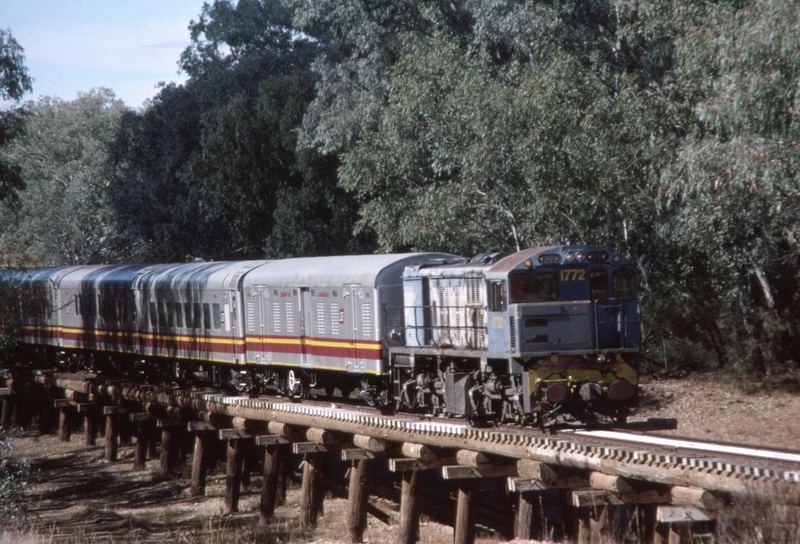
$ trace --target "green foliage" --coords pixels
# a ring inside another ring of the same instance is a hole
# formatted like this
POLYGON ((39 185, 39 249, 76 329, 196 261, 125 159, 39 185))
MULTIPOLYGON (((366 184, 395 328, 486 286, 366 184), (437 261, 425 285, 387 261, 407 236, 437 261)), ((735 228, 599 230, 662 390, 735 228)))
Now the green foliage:
MULTIPOLYGON (((0 29, 0 102, 17 101, 21 99, 24 93, 32 90, 32 81, 24 64, 24 51, 8 30, 0 29)), ((0 158, 0 201, 13 199, 18 191, 24 187, 19 167, 8 163, 0 158)), ((20 133, 22 128, 21 111, 11 108, 5 108, 0 109, 0 150, 20 133)))
POLYGON ((6 429, 0 428, 0 529, 8 528, 25 519, 30 500, 26 495, 29 486, 35 479, 35 475, 29 463, 13 456, 13 437, 6 429))
POLYGON ((353 199, 336 187, 335 158, 323 157, 313 151, 297 151, 297 129, 313 96, 316 79, 309 68, 323 46, 302 36, 291 25, 291 10, 274 2, 241 1, 235 6, 226 2, 205 4, 199 21, 191 25, 193 43, 181 56, 181 66, 191 77, 184 86, 166 86, 144 112, 127 114, 112 147, 114 178, 109 192, 120 230, 129 233, 137 243, 134 257, 143 260, 183 260, 187 258, 234 259, 349 252, 360 246, 351 236, 353 199))
POLYGON ((691 337, 715 354, 717 365, 748 370, 757 369, 768 372, 792 364, 798 345, 800 314, 797 310, 800 265, 795 235, 800 219, 797 169, 800 138, 797 110, 800 79, 800 53, 795 46, 800 37, 800 13, 791 3, 760 1, 740 10, 718 8, 707 15, 706 24, 696 26, 676 41, 675 88, 692 112, 687 121, 687 135, 664 167, 656 189, 665 213, 664 229, 658 233, 662 254, 657 257, 654 295, 675 298, 671 288, 691 293, 671 322, 696 323, 699 331, 684 330, 682 337, 691 337))
POLYGON ((18 169, 27 186, 18 196, 18 201, 2 206, 0 240, 5 254, 27 264, 78 264, 102 261, 113 248, 114 236, 104 202, 108 178, 105 172, 107 157, 106 147, 116 130, 125 107, 108 89, 97 89, 81 95, 75 100, 69 102, 48 98, 25 104, 25 131, 0 151, 0 159, 18 169))
POLYGON ((24 51, 9 30, 0 29, 0 99, 17 101, 21 99, 24 93, 32 90, 32 82, 24 63, 24 51))

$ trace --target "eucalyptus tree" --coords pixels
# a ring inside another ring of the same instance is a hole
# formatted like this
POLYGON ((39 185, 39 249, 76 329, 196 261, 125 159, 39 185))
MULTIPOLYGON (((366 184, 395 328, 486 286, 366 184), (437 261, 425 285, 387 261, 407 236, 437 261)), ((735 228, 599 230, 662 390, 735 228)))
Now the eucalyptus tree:
POLYGON ((685 304, 676 307, 677 336, 686 336, 686 327, 705 332, 703 344, 718 364, 769 370, 796 361, 800 320, 798 292, 800 268, 797 234, 800 224, 800 179, 796 170, 800 159, 800 57, 800 12, 791 2, 755 1, 741 9, 723 3, 706 12, 704 21, 677 39, 675 78, 677 90, 691 109, 685 138, 660 176, 659 196, 667 218, 660 239, 668 250, 658 280, 661 290, 686 293, 685 304))
POLYGON ((319 91, 306 116, 301 142, 306 147, 340 154, 339 183, 356 195, 363 208, 359 229, 375 232, 383 251, 403 248, 478 251, 491 247, 513 249, 553 242, 595 242, 638 251, 655 205, 648 184, 651 169, 665 149, 662 141, 676 131, 662 85, 672 59, 664 36, 665 16, 648 20, 632 3, 607 1, 513 2, 466 1, 378 3, 356 0, 336 0, 310 5, 295 18, 304 30, 329 40, 336 50, 314 63, 320 78, 319 91))
MULTIPOLYGON (((9 30, 0 29, 0 107, 0 149, 8 144, 22 129, 21 111, 11 105, 16 103, 28 92, 32 90, 32 81, 25 65, 24 51, 9 30)), ((18 190, 24 186, 18 167, 7 163, 0 159, 0 200, 4 200, 14 196, 18 190)))
POLYGON ((68 101, 47 97, 25 104, 25 131, 0 151, 0 157, 19 171, 26 188, 18 192, 18 200, 2 204, 2 232, 0 236, 5 252, 28 264, 64 265, 103 262, 112 250, 115 237, 105 202, 107 147, 126 108, 109 89, 97 89, 79 95, 76 100, 68 101))
POLYGON ((128 114, 113 145, 112 164, 116 176, 109 191, 120 227, 141 243, 140 259, 177 260, 195 257, 218 259, 348 252, 356 250, 359 241, 351 236, 353 199, 336 187, 336 157, 324 157, 313 151, 296 150, 297 129, 315 90, 316 78, 309 67, 326 45, 303 34, 292 26, 292 10, 274 1, 242 0, 235 4, 219 1, 205 5, 199 19, 190 25, 192 44, 182 53, 180 66, 190 77, 184 85, 165 86, 144 111, 128 114))

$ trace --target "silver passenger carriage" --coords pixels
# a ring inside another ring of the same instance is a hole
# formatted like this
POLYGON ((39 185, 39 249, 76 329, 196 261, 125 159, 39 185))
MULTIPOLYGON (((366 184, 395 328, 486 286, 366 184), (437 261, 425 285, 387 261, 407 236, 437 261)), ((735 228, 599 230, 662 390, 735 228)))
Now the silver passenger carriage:
POLYGON ((330 390, 338 386, 345 395, 354 387, 360 388, 361 394, 369 403, 378 391, 369 378, 388 374, 386 347, 393 344, 403 344, 403 304, 402 275, 406 266, 437 259, 441 262, 452 255, 415 253, 415 254, 345 256, 288 259, 268 263, 248 273, 243 284, 247 362, 257 366, 264 379, 278 385, 279 390, 290 396, 300 396, 311 387, 317 386, 318 372, 327 373, 323 387, 330 390))

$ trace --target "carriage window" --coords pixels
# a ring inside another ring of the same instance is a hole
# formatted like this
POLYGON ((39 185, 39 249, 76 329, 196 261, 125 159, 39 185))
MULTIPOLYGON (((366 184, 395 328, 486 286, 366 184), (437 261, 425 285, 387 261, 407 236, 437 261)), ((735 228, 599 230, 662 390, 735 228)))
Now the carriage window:
POLYGON ((200 329, 202 325, 202 308, 201 303, 193 303, 193 329, 200 329))
POLYGON ((555 273, 523 273, 510 276, 512 302, 517 303, 551 301, 557 299, 559 295, 558 278, 555 273))
POLYGON ((168 327, 173 328, 175 327, 175 314, 173 306, 173 303, 167 301, 166 305, 167 321, 168 327))
POLYGON ((203 303, 203 313, 204 329, 211 329, 211 318, 210 307, 208 303, 203 303))
POLYGON ((507 306, 507 298, 504 281, 491 281, 488 285, 488 295, 490 311, 505 311, 507 306))
POLYGON ((613 271, 612 278, 612 282, 613 296, 618 299, 623 300, 633 300, 635 297, 635 273, 633 269, 629 268, 624 268, 613 271))
POLYGON ((212 309, 214 324, 214 329, 221 330, 221 312, 219 303, 215 303, 212 305, 212 309))
POLYGON ((162 327, 166 327, 168 323, 167 322, 167 316, 164 305, 164 302, 158 302, 158 321, 162 327))
POLYGON ((182 308, 181 303, 177 302, 174 306, 175 314, 175 323, 178 328, 183 328, 183 312, 182 308))
POLYGON ((591 300, 606 301, 608 298, 608 285, 607 272, 604 270, 592 270, 590 273, 590 288, 591 300))
POLYGON ((136 314, 133 301, 127 298, 124 303, 124 319, 126 324, 134 324, 136 320, 136 314))

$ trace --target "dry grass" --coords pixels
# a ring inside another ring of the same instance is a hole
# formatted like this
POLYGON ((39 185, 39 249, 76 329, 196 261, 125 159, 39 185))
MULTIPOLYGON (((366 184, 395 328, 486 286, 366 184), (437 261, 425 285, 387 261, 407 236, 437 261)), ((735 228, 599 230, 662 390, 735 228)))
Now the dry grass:
POLYGON ((796 449, 800 443, 800 427, 797 423, 797 416, 800 412, 800 389, 793 388, 797 376, 786 376, 765 381, 750 378, 715 375, 694 375, 684 379, 644 380, 643 385, 642 405, 634 419, 645 419, 651 417, 672 417, 678 420, 678 430, 659 432, 663 434, 727 442, 747 443, 760 446, 796 449))
POLYGON ((787 485, 786 489, 775 488, 765 491, 754 487, 733 497, 737 511, 727 514, 723 513, 717 524, 717 543, 722 544, 755 544, 759 543, 776 544, 800 544, 800 495, 797 490, 787 485))
MULTIPOLYGON (((260 478, 255 476, 250 486, 243 489, 237 514, 223 515, 224 469, 221 465, 209 478, 205 497, 192 498, 188 480, 182 477, 164 479, 157 474, 158 460, 148 460, 146 472, 132 472, 133 447, 120 448, 120 462, 104 463, 102 447, 87 447, 82 444, 83 437, 76 435, 69 443, 60 443, 55 435, 22 437, 16 441, 16 454, 29 459, 42 475, 41 483, 32 488, 31 493, 35 506, 27 522, 0 534, 0 544, 16 542, 35 544, 120 543, 146 544, 158 543, 204 544, 346 542, 346 500, 327 498, 324 504, 324 512, 315 531, 302 530, 299 523, 300 488, 296 484, 289 487, 285 504, 276 510, 276 522, 269 526, 259 524, 260 478)), ((421 525, 421 542, 442 543, 452 542, 453 528, 427 521, 423 518, 421 525)), ((395 542, 395 529, 369 516, 365 540, 376 544, 395 542)), ((372 496, 371 501, 397 521, 396 505, 372 496)), ((479 540, 486 543, 498 541, 491 538, 479 540)))

